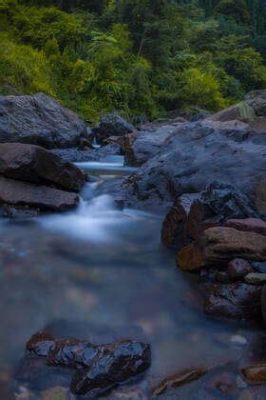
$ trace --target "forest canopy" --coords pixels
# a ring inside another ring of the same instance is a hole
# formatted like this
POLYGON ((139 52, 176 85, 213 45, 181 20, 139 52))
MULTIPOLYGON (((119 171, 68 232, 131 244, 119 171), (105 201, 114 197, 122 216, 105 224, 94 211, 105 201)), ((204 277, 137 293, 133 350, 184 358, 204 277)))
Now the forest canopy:
POLYGON ((179 111, 187 112, 194 109, 204 109, 215 111, 242 99, 246 92, 266 87, 266 4, 264 0, 0 0, 0 94, 32 94, 40 91, 53 96, 77 112, 88 121, 96 121, 102 113, 116 110, 130 118, 155 118, 179 111))

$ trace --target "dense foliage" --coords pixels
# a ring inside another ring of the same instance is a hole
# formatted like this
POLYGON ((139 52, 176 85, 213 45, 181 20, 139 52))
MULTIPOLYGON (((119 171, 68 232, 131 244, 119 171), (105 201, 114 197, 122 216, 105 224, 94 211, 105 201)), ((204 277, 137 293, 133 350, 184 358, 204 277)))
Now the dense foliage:
POLYGON ((0 0, 0 90, 1 94, 44 92, 54 96, 89 120, 96 120, 101 113, 115 109, 130 117, 147 116, 153 118, 177 110, 188 110, 194 107, 216 110, 242 98, 247 91, 266 87, 266 6, 263 0, 0 0))

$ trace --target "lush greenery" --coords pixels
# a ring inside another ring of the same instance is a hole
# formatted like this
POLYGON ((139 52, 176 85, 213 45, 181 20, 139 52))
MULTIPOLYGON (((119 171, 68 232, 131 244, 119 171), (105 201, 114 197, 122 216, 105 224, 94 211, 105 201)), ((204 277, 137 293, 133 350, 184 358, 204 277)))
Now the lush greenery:
POLYGON ((96 120, 101 113, 115 109, 129 116, 154 118, 176 110, 186 110, 194 107, 216 110, 242 98, 245 92, 266 87, 266 9, 265 0, 0 0, 0 92, 4 94, 44 92, 54 96, 90 121, 96 120))

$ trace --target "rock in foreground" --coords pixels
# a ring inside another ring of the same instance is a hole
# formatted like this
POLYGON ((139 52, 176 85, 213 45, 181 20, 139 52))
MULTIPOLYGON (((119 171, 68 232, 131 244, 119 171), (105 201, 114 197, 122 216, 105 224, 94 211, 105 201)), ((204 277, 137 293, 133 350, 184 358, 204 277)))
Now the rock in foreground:
POLYGON ((88 130, 84 122, 82 122, 76 114, 69 110, 63 107, 56 101, 52 98, 40 93, 33 96, 0 96, 0 142, 4 143, 9 142, 16 142, 32 144, 36 144, 48 148, 58 148, 77 147, 82 143, 83 139, 88 139, 88 130))
POLYGON ((148 369, 151 362, 151 353, 149 345, 135 340, 123 340, 111 344, 101 345, 94 345, 85 340, 73 339, 57 339, 45 333, 38 333, 31 338, 26 345, 27 355, 31 357, 39 357, 46 358, 48 365, 56 367, 65 367, 78 369, 72 380, 71 388, 74 393, 83 395, 85 394, 92 398, 96 398, 118 385, 125 382, 129 379, 134 377, 148 369))

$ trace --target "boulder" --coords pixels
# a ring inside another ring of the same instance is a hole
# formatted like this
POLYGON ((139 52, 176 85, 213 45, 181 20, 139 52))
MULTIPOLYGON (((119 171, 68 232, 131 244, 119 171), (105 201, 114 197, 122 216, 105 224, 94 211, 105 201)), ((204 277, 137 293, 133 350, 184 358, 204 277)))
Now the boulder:
MULTIPOLYGON (((149 153, 146 161, 134 176, 130 176, 124 184, 124 196, 129 206, 139 204, 144 208, 146 204, 156 203, 161 204, 172 201, 185 193, 199 193, 203 191, 213 182, 217 182, 221 185, 230 185, 237 192, 246 194, 254 202, 257 183, 265 179, 266 161, 266 147, 264 142, 260 140, 262 134, 255 134, 250 126, 244 123, 233 125, 217 122, 205 121, 180 124, 153 154, 149 153)), ((256 204, 259 212, 264 211, 263 189, 257 187, 258 195, 256 204)))
POLYGON ((203 250, 205 263, 208 265, 212 264, 223 263, 233 258, 242 258, 257 261, 266 261, 266 241, 264 236, 253 232, 243 232, 232 228, 222 227, 209 228, 204 232, 200 241, 200 245, 203 250))
POLYGON ((257 183, 256 188, 256 206, 259 211, 265 215, 266 215, 266 179, 264 179, 257 183))
POLYGON ((218 284, 212 285, 207 289, 204 290, 205 295, 204 310, 207 314, 217 318, 239 319, 248 320, 262 321, 261 302, 261 288, 257 286, 248 285, 244 283, 234 283, 232 284, 223 284, 225 285, 218 284))
POLYGON ((84 122, 80 120, 76 114, 60 105, 56 100, 41 93, 31 96, 0 96, 0 142, 4 143, 9 142, 16 143, 16 142, 40 145, 49 149, 54 148, 59 148, 78 147, 83 139, 91 140, 91 134, 84 122))
POLYGON ((254 270, 251 265, 247 260, 239 259, 241 258, 237 258, 232 260, 228 263, 227 269, 227 273, 230 280, 231 281, 237 281, 242 280, 249 274, 254 272, 254 270))
POLYGON ((252 232, 258 233, 264 235, 266 235, 266 222, 261 219, 253 218, 248 218, 246 219, 231 219, 226 221, 225 226, 234 228, 241 231, 252 232))
POLYGON ((266 283, 266 273, 258 273, 252 272, 254 273, 250 273, 245 276, 245 282, 249 284, 258 285, 265 285, 266 283))
POLYGON ((93 131, 95 135, 98 142, 102 143, 107 139, 112 136, 123 136, 130 133, 134 132, 135 129, 133 125, 128 122, 117 113, 115 112, 106 115, 103 117, 98 125, 93 131))
POLYGON ((241 369, 241 372, 245 380, 250 384, 256 384, 254 385, 261 384, 265 384, 266 382, 266 363, 264 362, 263 362, 258 364, 254 363, 253 365, 245 366, 247 367, 241 369))
POLYGON ((266 116, 266 90, 256 90, 258 91, 254 91, 247 94, 245 98, 246 103, 252 108, 257 116, 266 116))
POLYGON ((77 206, 79 201, 79 196, 75 193, 57 189, 42 185, 37 185, 0 177, 0 206, 11 205, 15 206, 16 208, 27 207, 37 209, 41 211, 65 211, 77 206))
POLYGON ((143 372, 149 368, 151 361, 151 353, 149 345, 139 341, 133 340, 123 340, 115 342, 111 344, 99 345, 94 345, 85 340, 71 338, 57 339, 44 332, 39 332, 32 337, 27 343, 26 348, 26 354, 31 357, 45 357, 48 364, 55 367, 64 367, 73 368, 77 370, 73 377, 71 388, 75 394, 83 395, 87 394, 93 398, 97 398, 114 387, 143 372))
POLYGON ((79 191, 85 182, 85 176, 81 170, 73 164, 65 161, 61 158, 55 155, 43 148, 39 146, 17 143, 6 143, 4 144, 0 144, 0 174, 8 178, 39 184, 44 184, 51 185, 71 191, 79 191))
POLYGON ((225 222, 228 219, 236 218, 257 217, 259 214, 253 206, 250 200, 246 195, 235 189, 232 186, 221 184, 214 182, 208 186, 206 190, 204 190, 199 198, 195 200, 191 206, 190 212, 188 217, 187 232, 190 238, 195 240, 199 238, 204 230, 210 227, 218 225, 225 222))

